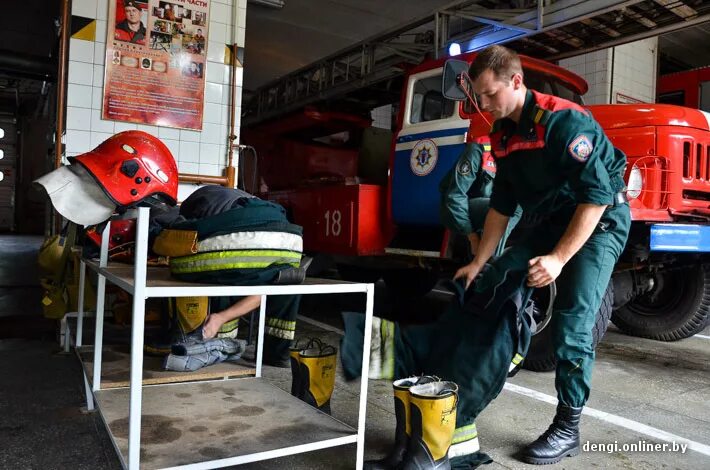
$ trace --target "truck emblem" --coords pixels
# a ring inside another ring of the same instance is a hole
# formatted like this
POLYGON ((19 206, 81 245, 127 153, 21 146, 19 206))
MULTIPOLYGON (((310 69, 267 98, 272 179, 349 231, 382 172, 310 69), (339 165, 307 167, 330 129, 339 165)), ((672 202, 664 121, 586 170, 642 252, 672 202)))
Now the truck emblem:
POLYGON ((428 139, 418 141, 412 150, 410 157, 410 166, 413 173, 418 176, 424 176, 430 173, 434 168, 438 159, 438 150, 435 143, 428 139))

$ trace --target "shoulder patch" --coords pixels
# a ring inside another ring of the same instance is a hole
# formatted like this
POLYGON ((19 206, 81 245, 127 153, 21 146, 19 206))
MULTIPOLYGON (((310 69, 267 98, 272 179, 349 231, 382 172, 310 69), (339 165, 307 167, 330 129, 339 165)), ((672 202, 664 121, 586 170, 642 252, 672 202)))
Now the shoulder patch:
POLYGON ((593 150, 593 146, 591 142, 587 136, 583 135, 579 135, 572 141, 568 147, 568 151, 570 155, 575 159, 583 163, 586 162, 593 150))
POLYGON ((470 162, 464 159, 463 159, 459 161, 459 162, 456 169, 457 173, 463 176, 466 176, 470 174, 472 169, 471 166, 470 162))

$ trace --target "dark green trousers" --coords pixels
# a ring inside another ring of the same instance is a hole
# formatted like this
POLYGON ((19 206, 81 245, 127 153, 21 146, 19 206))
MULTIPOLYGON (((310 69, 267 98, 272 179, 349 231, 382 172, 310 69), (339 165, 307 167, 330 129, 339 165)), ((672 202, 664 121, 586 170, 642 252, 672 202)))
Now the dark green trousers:
MULTIPOLYGON (((559 401, 569 406, 580 407, 585 404, 590 394, 591 378, 595 354, 593 346, 593 332, 596 316, 616 263, 625 245, 630 225, 630 212, 627 204, 608 208, 601 220, 601 224, 577 253, 564 267, 556 281, 557 295, 554 304, 551 322, 548 327, 553 329, 553 339, 557 366, 555 383, 559 401)), ((566 225, 553 223, 542 223, 527 234, 520 243, 508 249, 493 265, 501 262, 507 265, 526 263, 531 258, 549 253, 555 246, 566 229, 566 225)))

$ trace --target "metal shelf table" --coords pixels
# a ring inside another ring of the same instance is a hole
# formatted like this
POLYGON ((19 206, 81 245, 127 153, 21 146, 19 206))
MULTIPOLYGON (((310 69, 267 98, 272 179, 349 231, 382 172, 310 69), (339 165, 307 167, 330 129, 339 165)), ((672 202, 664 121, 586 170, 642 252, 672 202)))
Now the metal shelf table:
POLYGON ((80 268, 79 302, 76 345, 80 348, 83 320, 83 296, 86 266, 98 274, 96 318, 93 358, 93 374, 84 373, 88 408, 99 410, 123 466, 131 470, 137 470, 144 459, 145 468, 171 468, 200 469, 224 467, 352 443, 357 443, 356 466, 361 469, 363 464, 369 354, 363 355, 357 430, 309 406, 261 378, 267 297, 273 295, 364 293, 366 298, 364 351, 369 351, 374 297, 374 285, 308 278, 303 284, 291 285, 230 286, 190 283, 171 279, 167 268, 147 267, 148 208, 138 208, 135 260, 134 266, 108 262, 108 240, 110 225, 103 232, 100 261, 82 260, 80 268), (145 300, 152 297, 217 296, 241 296, 262 295, 259 319, 255 377, 210 381, 146 385, 142 384, 145 300), (105 285, 107 280, 133 295, 130 368, 130 386, 101 390, 101 378, 105 285), (141 448, 141 415, 146 421, 148 438, 161 444, 161 449, 153 453, 141 448), (218 421, 222 427, 217 432, 222 438, 222 447, 210 446, 203 436, 211 434, 209 424, 218 421), (172 427, 171 423, 184 423, 188 432, 172 427), (230 414, 225 415, 225 410, 232 411, 236 420, 230 424, 230 414), (294 419, 291 427, 285 424, 285 415, 294 419), (154 432, 157 428, 170 430, 155 436, 154 432), (295 416, 304 424, 300 426, 295 423, 295 416), (204 424, 192 423, 204 419, 204 424), (159 409, 161 414, 150 414, 159 409))

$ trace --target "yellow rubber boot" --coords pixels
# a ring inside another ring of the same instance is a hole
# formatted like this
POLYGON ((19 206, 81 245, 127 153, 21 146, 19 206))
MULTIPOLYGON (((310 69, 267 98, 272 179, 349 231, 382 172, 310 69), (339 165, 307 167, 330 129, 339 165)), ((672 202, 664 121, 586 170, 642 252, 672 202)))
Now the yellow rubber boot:
POLYGON ((321 340, 317 338, 311 338, 298 340, 289 348, 289 359, 291 367, 292 377, 291 394, 299 399, 304 400, 304 390, 301 377, 300 364, 300 351, 322 346, 321 340))
POLYGON ((411 438, 405 459, 401 467, 402 470, 418 470, 422 469, 437 470, 451 470, 448 454, 452 441, 456 422, 456 409, 458 398, 458 387, 454 382, 441 381, 421 385, 417 385, 410 388, 410 402, 411 438))
POLYGON ((333 346, 322 344, 323 345, 299 351, 299 355, 300 371, 301 371, 300 378, 304 392, 304 401, 326 413, 331 414, 330 403, 330 399, 334 390, 336 367, 336 361, 337 351, 333 346))
POLYGON ((412 386, 433 382, 439 380, 431 376, 414 376, 403 379, 400 379, 393 382, 394 401, 396 422, 395 435, 395 442, 393 447, 385 458, 378 460, 366 461, 364 464, 364 470, 388 470, 397 468, 404 459, 409 443, 411 434, 410 411, 410 395, 409 391, 412 386))

